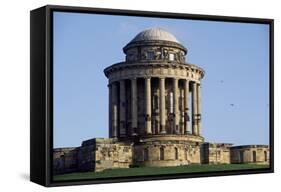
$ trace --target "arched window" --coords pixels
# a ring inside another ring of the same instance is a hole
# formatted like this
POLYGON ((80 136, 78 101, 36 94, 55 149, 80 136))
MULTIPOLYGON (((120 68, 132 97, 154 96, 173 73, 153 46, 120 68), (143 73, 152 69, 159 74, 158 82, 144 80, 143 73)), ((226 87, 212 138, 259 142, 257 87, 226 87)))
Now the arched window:
POLYGON ((178 148, 175 148, 175 160, 178 160, 178 148))
POLYGON ((264 161, 267 161, 267 151, 264 151, 264 161))
POLYGON ((253 151, 253 162, 256 162, 256 151, 253 151))
POLYGON ((149 155, 148 151, 149 153, 148 148, 145 148, 143 153, 144 157, 144 161, 148 161, 149 159, 149 155))
POLYGON ((162 146, 160 149, 160 160, 164 160, 164 148, 162 146))

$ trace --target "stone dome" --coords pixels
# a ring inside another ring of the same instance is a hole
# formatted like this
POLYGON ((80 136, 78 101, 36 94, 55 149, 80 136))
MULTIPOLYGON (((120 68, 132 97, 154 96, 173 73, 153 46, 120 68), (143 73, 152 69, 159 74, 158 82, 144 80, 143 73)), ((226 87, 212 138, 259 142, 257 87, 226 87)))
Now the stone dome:
POLYGON ((129 43, 132 43, 142 41, 148 41, 155 40, 168 41, 177 43, 181 44, 180 43, 176 38, 174 35, 167 31, 161 28, 152 28, 143 31, 136 35, 134 39, 129 43))
POLYGON ((182 63, 185 63, 185 56, 187 53, 187 49, 178 41, 174 35, 167 31, 161 28, 153 28, 147 29, 139 33, 124 47, 123 46, 123 51, 126 55, 126 62, 147 61, 161 61, 165 62, 170 61, 182 63))

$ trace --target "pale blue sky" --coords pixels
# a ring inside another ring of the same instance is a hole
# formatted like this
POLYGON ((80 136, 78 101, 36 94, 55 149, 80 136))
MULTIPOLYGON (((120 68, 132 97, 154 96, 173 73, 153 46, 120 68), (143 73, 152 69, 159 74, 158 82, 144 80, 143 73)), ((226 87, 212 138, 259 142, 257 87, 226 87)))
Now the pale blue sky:
POLYGON ((253 24, 226 22, 203 21, 171 19, 102 15, 55 12, 54 17, 54 147, 79 146, 83 140, 98 137, 108 137, 108 100, 107 79, 103 72, 104 68, 125 59, 122 49, 135 35, 145 29, 153 27, 161 27, 171 32, 188 49, 187 62, 198 65, 205 70, 205 76, 202 82, 202 133, 206 141, 213 142, 228 142, 236 145, 245 144, 269 144, 269 25, 263 24, 253 24))

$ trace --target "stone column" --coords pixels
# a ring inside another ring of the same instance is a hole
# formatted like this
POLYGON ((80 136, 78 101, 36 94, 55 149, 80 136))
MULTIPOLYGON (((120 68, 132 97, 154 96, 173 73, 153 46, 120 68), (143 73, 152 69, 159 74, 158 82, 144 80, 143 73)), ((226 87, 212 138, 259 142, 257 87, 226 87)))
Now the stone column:
POLYGON ((166 123, 166 118, 165 116, 166 112, 166 108, 165 103, 166 105, 165 96, 165 78, 160 78, 160 132, 161 134, 165 134, 166 132, 166 127, 165 129, 166 123))
POLYGON ((119 105, 119 110, 120 110, 119 114, 120 118, 119 116, 120 121, 119 122, 120 136, 126 136, 126 107, 125 105, 126 103, 125 80, 121 80, 119 81, 120 85, 120 91, 119 96, 120 100, 119 105))
POLYGON ((146 134, 152 134, 151 123, 151 78, 146 78, 145 81, 145 100, 146 108, 145 106, 146 111, 145 122, 146 134))
POLYGON ((174 103, 173 101, 174 116, 175 114, 174 119, 174 133, 179 133, 179 113, 178 106, 179 108, 178 95, 178 80, 179 79, 175 78, 173 80, 173 94, 174 98, 173 96, 174 103))
POLYGON ((198 112, 197 111, 198 108, 197 103, 198 105, 197 98, 197 85, 194 81, 192 84, 192 134, 194 135, 198 135, 198 127, 197 116, 198 112))
POLYGON ((132 135, 136 135, 138 123, 137 104, 137 80, 138 79, 135 78, 131 79, 131 111, 132 115, 131 113, 132 121, 132 132, 131 130, 132 135))
POLYGON ((118 98, 117 93, 117 85, 115 81, 113 84, 112 82, 112 137, 117 137, 118 129, 118 101, 117 96, 118 98))
POLYGON ((112 127, 113 129, 112 124, 112 85, 110 84, 108 84, 109 93, 109 97, 108 108, 109 106, 108 110, 109 114, 108 113, 109 121, 109 136, 111 139, 112 135, 112 127))
POLYGON ((201 85, 199 84, 197 84, 197 122, 198 126, 197 124, 198 128, 197 126, 198 130, 198 135, 201 135, 201 130, 202 132, 201 127, 201 85))
MULTIPOLYGON (((153 118, 153 133, 155 134, 159 134, 160 132, 160 105, 159 90, 160 84, 159 84, 156 85, 158 86, 154 85, 156 87, 153 87, 153 91, 152 102, 153 106, 152 104, 153 118)), ((160 81, 158 82, 160 83, 160 81)))
POLYGON ((185 124, 184 126, 185 122, 185 118, 184 113, 185 115, 184 106, 185 103, 184 98, 184 89, 185 88, 181 87, 180 92, 180 96, 181 100, 180 105, 180 124, 179 122, 180 126, 181 134, 185 134, 185 126, 184 128, 185 124))
POLYGON ((189 126, 188 128, 189 122, 189 80, 185 79, 184 84, 184 108, 185 106, 184 110, 185 116, 184 114, 185 118, 184 117, 185 121, 185 127, 184 125, 185 131, 184 129, 185 134, 188 134, 189 132, 189 126))

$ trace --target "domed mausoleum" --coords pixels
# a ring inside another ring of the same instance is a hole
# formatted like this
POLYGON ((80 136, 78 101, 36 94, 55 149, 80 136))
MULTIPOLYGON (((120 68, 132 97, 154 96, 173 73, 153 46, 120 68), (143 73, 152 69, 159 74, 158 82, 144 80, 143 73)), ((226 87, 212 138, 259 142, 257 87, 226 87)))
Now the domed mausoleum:
POLYGON ((132 166, 174 166, 205 163, 269 163, 269 148, 265 145, 252 145, 231 147, 231 144, 223 143, 205 143, 202 134, 201 115, 201 81, 204 76, 204 70, 198 66, 187 62, 187 50, 174 35, 161 28, 152 28, 143 31, 136 35, 123 49, 125 56, 124 61, 107 67, 104 72, 108 79, 109 99, 109 138, 96 138, 84 141, 80 147, 60 148, 54 149, 53 158, 53 172, 57 174, 80 171, 100 171, 111 168, 128 168, 132 166))
POLYGON ((200 163, 200 155, 199 146, 204 140, 201 134, 201 107, 200 82, 204 75, 204 70, 197 66, 186 62, 187 49, 170 33, 160 28, 153 28, 144 31, 139 34, 123 48, 126 58, 124 62, 114 64, 105 69, 104 71, 109 80, 109 120, 110 124, 109 131, 109 136, 118 138, 122 140, 131 139, 138 140, 134 150, 136 163, 155 166, 187 164, 191 162, 196 163, 200 163))

